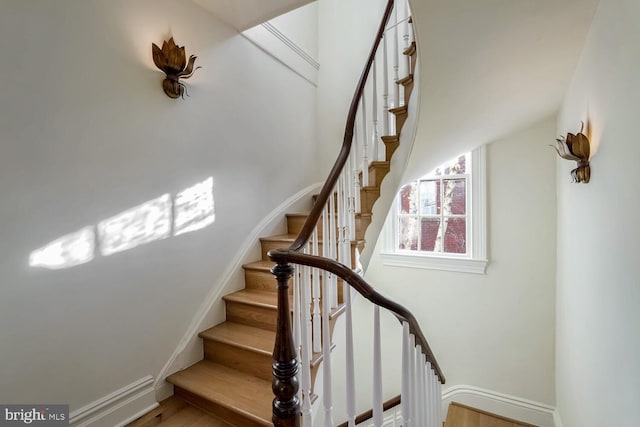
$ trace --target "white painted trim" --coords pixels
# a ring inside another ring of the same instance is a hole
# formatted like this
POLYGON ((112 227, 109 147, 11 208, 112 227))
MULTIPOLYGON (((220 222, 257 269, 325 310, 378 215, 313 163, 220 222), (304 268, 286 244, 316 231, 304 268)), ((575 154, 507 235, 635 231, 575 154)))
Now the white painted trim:
MULTIPOLYGON (((486 145, 482 145, 471 151, 471 163, 472 163, 470 180, 471 186, 471 226, 470 257, 464 256, 453 256, 446 254, 434 254, 422 252, 396 251, 397 244, 396 207, 392 206, 385 222, 383 233, 383 250, 380 254, 384 265, 403 267, 427 269, 478 274, 485 274, 488 261, 487 252, 487 184, 486 145)), ((398 202, 396 197, 394 204, 398 202)))
POLYGON ((472 165, 471 184, 472 189, 471 196, 471 224, 472 228, 471 233, 472 237, 471 246, 471 255, 474 260, 483 260, 486 266, 488 257, 487 250, 488 245, 487 236, 487 225, 488 221, 487 214, 487 207, 488 203, 487 192, 487 173, 486 150, 486 145, 483 144, 472 151, 471 160, 472 165))
POLYGON ((564 426, 557 408, 554 411, 553 415, 554 425, 556 427, 564 427, 564 426))
POLYGON ((317 87, 318 81, 318 72, 320 65, 311 55, 280 31, 268 21, 240 33, 255 45, 311 84, 317 87))
POLYGON ((384 265, 414 268, 428 269, 479 274, 485 274, 486 268, 488 261, 484 259, 456 258, 432 256, 426 256, 413 254, 381 253, 381 257, 383 261, 384 265))
POLYGON ((111 427, 124 425, 155 408, 158 404, 155 399, 155 391, 153 385, 153 377, 149 375, 115 391, 89 404, 70 413, 70 426, 83 427, 87 426, 96 427, 111 427))
POLYGON ((272 24, 268 21, 261 25, 271 33, 295 53, 317 70, 320 68, 320 64, 309 54, 303 49, 281 32, 272 24))
POLYGON ((185 333, 171 356, 157 376, 154 386, 158 400, 170 396, 173 388, 165 380, 167 376, 198 361, 196 360, 182 360, 182 355, 190 342, 196 338, 215 303, 221 300, 223 293, 227 291, 227 285, 243 264, 247 262, 245 259, 269 224, 282 217, 287 210, 297 202, 320 188, 321 183, 317 183, 304 188, 287 199, 272 211, 256 225, 248 235, 233 258, 235 262, 229 265, 226 271, 221 275, 221 279, 214 284, 198 309, 185 333))
POLYGON ((525 422, 542 427, 554 427, 555 413, 555 407, 542 403, 511 395, 467 385, 456 385, 443 391, 442 395, 443 413, 445 414, 449 404, 453 401, 500 415, 525 422))

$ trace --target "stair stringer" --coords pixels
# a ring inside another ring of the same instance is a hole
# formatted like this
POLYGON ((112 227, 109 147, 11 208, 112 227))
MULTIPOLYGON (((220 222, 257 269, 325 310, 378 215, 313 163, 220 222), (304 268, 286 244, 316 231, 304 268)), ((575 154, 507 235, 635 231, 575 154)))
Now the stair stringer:
POLYGON ((409 162, 410 156, 414 146, 417 132, 420 106, 420 82, 419 63, 417 63, 413 76, 414 82, 411 98, 407 105, 408 114, 399 136, 399 146, 394 152, 390 162, 390 170, 382 182, 380 188, 380 195, 373 206, 371 215, 372 221, 366 230, 365 237, 366 244, 360 256, 360 262, 365 273, 377 242, 381 234, 383 226, 396 195, 403 183, 404 173, 409 162))
POLYGON ((318 191, 322 184, 316 183, 301 190, 285 200, 256 225, 243 242, 235 257, 236 262, 230 265, 217 282, 213 284, 209 293, 195 313, 188 327, 171 356, 155 378, 154 386, 157 401, 161 401, 173 395, 173 385, 165 381, 167 377, 194 364, 203 359, 203 350, 202 339, 197 335, 202 331, 212 327, 226 320, 224 303, 222 297, 245 287, 242 266, 260 257, 260 236, 282 233, 287 227, 285 213, 292 211, 305 211, 310 209, 310 196, 318 191))

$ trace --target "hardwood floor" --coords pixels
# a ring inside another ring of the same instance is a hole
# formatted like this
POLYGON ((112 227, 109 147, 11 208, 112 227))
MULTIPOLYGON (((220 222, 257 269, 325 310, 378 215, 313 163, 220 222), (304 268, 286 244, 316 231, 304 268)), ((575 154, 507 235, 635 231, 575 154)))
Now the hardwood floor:
POLYGON ((530 424, 520 422, 473 408, 454 402, 452 402, 449 407, 446 421, 443 427, 537 427, 530 424))

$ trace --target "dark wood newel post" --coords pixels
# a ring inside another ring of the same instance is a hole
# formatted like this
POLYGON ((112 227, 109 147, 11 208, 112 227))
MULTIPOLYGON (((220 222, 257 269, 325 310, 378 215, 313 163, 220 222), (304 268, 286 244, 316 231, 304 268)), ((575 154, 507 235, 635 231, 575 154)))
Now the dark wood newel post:
POLYGON ((272 389, 275 396, 272 406, 272 420, 275 427, 300 427, 300 403, 297 396, 299 386, 297 377, 298 369, 298 363, 294 346, 289 301, 289 281, 295 269, 287 262, 279 262, 271 270, 278 283, 278 311, 276 337, 273 355, 272 371, 274 378, 272 384, 272 389))

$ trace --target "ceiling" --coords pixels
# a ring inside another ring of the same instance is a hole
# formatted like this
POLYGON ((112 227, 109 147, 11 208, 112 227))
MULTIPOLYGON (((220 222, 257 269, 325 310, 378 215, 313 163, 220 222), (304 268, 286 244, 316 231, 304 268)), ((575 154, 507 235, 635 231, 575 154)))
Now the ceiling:
MULTIPOLYGON (((464 150, 499 139, 557 113, 578 61, 598 0, 411 0, 419 51, 421 104, 418 132, 408 175, 422 174, 442 161, 464 150)), ((545 145, 554 141, 540 141, 545 145)))
POLYGON ((269 20, 289 11, 309 3, 314 0, 192 0, 211 12, 221 20, 239 31, 243 31, 269 20))
MULTIPOLYGON (((465 150, 499 139, 557 113, 578 61, 598 0, 410 0, 419 52, 420 70, 420 117, 416 141, 406 176, 410 179, 465 150)), ((193 0, 236 29, 242 31, 312 1, 303 0, 193 0)))

